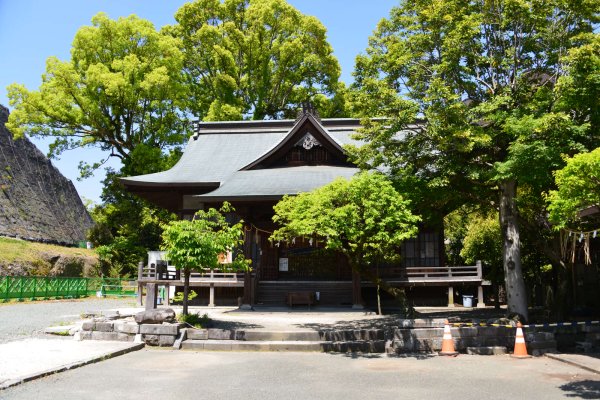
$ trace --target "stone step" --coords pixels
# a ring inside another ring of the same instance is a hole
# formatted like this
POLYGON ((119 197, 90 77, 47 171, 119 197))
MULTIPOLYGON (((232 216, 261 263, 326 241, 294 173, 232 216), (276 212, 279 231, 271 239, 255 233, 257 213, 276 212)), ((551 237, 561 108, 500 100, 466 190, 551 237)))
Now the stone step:
POLYGON ((279 351, 302 352, 322 352, 324 345, 328 342, 314 341, 250 341, 228 340, 187 340, 182 342, 181 350, 202 351, 279 351))
POLYGON ((314 331, 256 331, 248 330, 244 332, 242 340, 247 341, 317 341, 317 342, 322 340, 318 332, 314 331))
POLYGON ((477 347, 467 347, 466 352, 472 355, 503 355, 508 354, 507 347, 503 346, 481 346, 477 347))

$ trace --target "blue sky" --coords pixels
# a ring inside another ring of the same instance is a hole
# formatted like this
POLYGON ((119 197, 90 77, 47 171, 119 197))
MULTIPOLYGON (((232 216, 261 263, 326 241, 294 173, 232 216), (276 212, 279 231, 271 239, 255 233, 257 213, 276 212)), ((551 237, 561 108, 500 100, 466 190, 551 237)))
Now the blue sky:
MULTIPOLYGON (((102 10, 112 18, 133 14, 152 21, 157 28, 174 23, 173 14, 186 1, 144 0, 0 0, 0 104, 7 106, 6 86, 14 82, 25 84, 28 89, 38 89, 47 57, 54 56, 64 60, 68 59, 72 40, 79 27, 90 24, 91 17, 102 10)), ((342 80, 349 84, 352 80, 351 75, 356 55, 364 51, 369 37, 380 19, 388 16, 392 7, 398 4, 399 0, 287 0, 303 13, 316 16, 327 28, 329 41, 333 47, 342 69, 342 80)), ((103 156, 98 150, 79 150, 65 153, 52 163, 67 177, 72 180, 81 196, 99 202, 101 187, 102 173, 82 181, 77 181, 78 174, 77 165, 81 159, 98 160, 103 156)), ((49 141, 35 139, 34 143, 46 154, 49 141)), ((115 161, 108 164, 117 168, 119 164, 115 161)))

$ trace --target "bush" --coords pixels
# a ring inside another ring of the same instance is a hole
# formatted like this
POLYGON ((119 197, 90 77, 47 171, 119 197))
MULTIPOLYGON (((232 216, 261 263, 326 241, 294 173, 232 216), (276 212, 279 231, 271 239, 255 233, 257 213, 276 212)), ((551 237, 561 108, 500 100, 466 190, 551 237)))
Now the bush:
POLYGON ((196 328, 204 328, 208 327, 211 321, 208 315, 206 313, 201 316, 198 314, 177 314, 177 321, 185 323, 196 328))
MULTIPOLYGON (((182 291, 176 293, 172 300, 175 303, 181 303, 183 302, 184 292, 182 291)), ((193 290, 189 290, 188 297, 188 301, 190 301, 197 297, 197 293, 193 290)))

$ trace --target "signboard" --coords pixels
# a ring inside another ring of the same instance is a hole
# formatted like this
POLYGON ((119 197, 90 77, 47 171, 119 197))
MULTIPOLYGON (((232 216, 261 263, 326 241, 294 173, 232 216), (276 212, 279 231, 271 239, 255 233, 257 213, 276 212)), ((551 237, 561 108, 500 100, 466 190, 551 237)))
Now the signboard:
POLYGON ((279 258, 279 271, 284 272, 288 272, 288 258, 279 258))
POLYGON ((230 251, 225 252, 227 253, 220 253, 218 256, 218 262, 221 264, 231 264, 232 262, 232 252, 230 251))

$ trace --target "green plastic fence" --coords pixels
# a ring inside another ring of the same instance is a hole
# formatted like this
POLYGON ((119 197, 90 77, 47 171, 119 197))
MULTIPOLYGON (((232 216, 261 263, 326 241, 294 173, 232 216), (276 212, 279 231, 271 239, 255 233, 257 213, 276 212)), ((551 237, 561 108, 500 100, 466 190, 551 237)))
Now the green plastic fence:
POLYGON ((92 295, 135 296, 137 287, 134 281, 123 280, 118 278, 84 278, 62 277, 42 277, 20 276, 0 276, 0 300, 15 299, 27 299, 61 297, 72 297, 74 298, 92 295))

